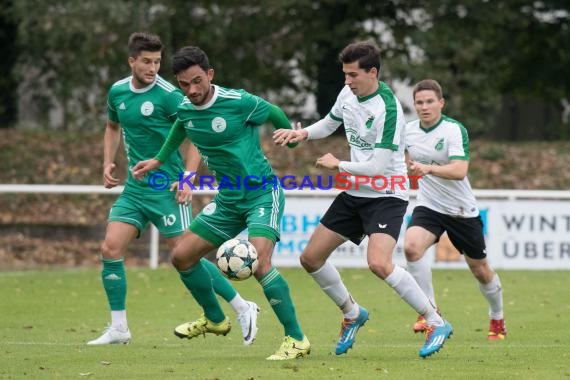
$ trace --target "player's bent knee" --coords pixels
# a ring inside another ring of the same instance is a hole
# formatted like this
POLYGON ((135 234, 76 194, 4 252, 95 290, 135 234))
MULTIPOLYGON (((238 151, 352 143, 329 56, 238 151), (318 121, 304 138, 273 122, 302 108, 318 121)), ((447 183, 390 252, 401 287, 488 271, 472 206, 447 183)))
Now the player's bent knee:
POLYGON ((184 270, 188 269, 191 265, 191 263, 186 256, 183 251, 179 244, 178 244, 172 249, 171 256, 171 262, 174 267, 179 270, 184 270))
POLYGON ((100 249, 102 258, 107 259, 118 259, 123 257, 124 256, 124 252, 120 249, 104 241, 101 245, 100 249))
POLYGON ((404 250, 405 256, 407 261, 412 262, 419 260, 422 257, 423 253, 422 249, 416 243, 412 242, 405 242, 404 246, 404 250))
POLYGON ((177 270, 182 271, 187 270, 191 266, 189 262, 186 260, 180 257, 176 256, 174 250, 173 251, 171 257, 171 262, 172 264, 177 270))
POLYGON ((394 268, 393 264, 389 263, 375 262, 369 262, 368 264, 369 268, 373 273, 379 277, 384 280, 391 274, 394 268))
POLYGON ((481 283, 486 284, 492 281, 494 277, 495 273, 488 265, 480 265, 482 266, 472 267, 471 270, 476 279, 481 283))
POLYGON ((304 251, 299 258, 300 262, 303 267, 307 272, 311 273, 316 271, 324 265, 325 261, 313 255, 308 254, 304 251))

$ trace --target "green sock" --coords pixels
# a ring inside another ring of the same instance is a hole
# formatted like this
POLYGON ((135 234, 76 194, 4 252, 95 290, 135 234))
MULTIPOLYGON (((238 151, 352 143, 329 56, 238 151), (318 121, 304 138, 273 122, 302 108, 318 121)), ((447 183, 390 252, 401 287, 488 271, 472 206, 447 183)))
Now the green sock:
POLYGON ((109 305, 111 310, 125 310, 127 288, 127 284, 124 263, 124 259, 102 259, 103 268, 102 269, 101 276, 104 288, 108 299, 109 305))
POLYGON ((201 261, 202 263, 208 271, 212 279, 213 288, 215 293, 221 296, 225 301, 230 302, 237 294, 237 292, 226 277, 225 278, 217 267, 217 266, 208 260, 203 258, 201 261))
POLYGON ((262 287, 265 295, 270 304, 282 325, 284 326, 285 335, 290 336, 297 340, 302 340, 304 336, 296 317, 295 310, 290 294, 288 284, 275 267, 273 268, 259 281, 262 287))
POLYGON ((208 271, 200 260, 196 265, 185 271, 179 272, 181 280, 201 307, 203 308, 206 318, 215 323, 220 323, 225 319, 225 315, 220 306, 213 289, 212 279, 208 271))

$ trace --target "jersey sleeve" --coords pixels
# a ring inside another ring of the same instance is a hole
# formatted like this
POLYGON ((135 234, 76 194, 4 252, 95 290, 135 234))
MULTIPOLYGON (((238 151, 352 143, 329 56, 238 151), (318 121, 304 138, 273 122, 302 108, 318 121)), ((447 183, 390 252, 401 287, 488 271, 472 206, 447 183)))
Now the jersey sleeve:
POLYGON ((265 100, 257 96, 251 94, 246 91, 241 90, 242 96, 242 114, 243 114, 245 123, 253 125, 260 125, 266 122, 268 119, 271 108, 271 104, 265 100))
POLYGON ((182 101, 184 96, 180 90, 176 89, 168 94, 165 101, 165 108, 166 114, 169 120, 173 122, 175 121, 178 112, 178 108, 182 101))
POLYGON ((450 140, 448 148, 448 155, 450 160, 463 160, 467 161, 470 159, 469 154, 469 140, 467 131, 465 127, 457 123, 457 128, 454 129, 452 134, 450 140))
POLYGON ((116 107, 114 103, 114 94, 112 90, 113 89, 111 89, 108 94, 107 99, 107 116, 109 120, 115 123, 119 123, 118 115, 117 112, 116 107))
POLYGON ((163 144, 159 152, 155 158, 159 161, 163 163, 169 158, 171 154, 175 152, 180 146, 186 137, 183 123, 177 118, 172 127, 166 140, 163 144))
POLYGON ((403 142, 400 141, 401 131, 405 126, 403 114, 398 106, 399 104, 395 96, 389 87, 384 83, 380 81, 379 94, 383 101, 385 106, 385 113, 384 124, 378 129, 382 132, 377 137, 375 148, 382 148, 394 151, 398 150, 399 144, 403 142))

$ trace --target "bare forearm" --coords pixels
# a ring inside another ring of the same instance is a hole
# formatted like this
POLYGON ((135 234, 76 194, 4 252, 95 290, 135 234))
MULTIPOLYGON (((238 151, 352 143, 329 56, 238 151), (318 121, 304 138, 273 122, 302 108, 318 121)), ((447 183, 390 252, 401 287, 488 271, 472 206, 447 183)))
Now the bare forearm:
POLYGON ((108 122, 105 130, 104 139, 104 159, 103 166, 106 166, 112 163, 114 163, 118 149, 120 145, 121 135, 120 131, 120 127, 116 124, 108 122))
POLYGON ((185 170, 191 172, 196 172, 198 168, 201 158, 199 153, 196 147, 191 143, 189 143, 186 150, 185 155, 185 170))

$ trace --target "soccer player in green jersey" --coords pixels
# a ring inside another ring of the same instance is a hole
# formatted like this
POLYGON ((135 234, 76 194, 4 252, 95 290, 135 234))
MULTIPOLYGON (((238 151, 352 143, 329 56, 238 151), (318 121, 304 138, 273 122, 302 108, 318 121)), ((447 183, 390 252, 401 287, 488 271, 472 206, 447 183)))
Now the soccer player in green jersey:
POLYGON ((259 257, 259 266, 254 275, 260 284, 267 299, 284 328, 285 337, 281 347, 267 360, 286 360, 309 355, 311 345, 299 326, 287 283, 271 262, 274 247, 280 236, 280 223, 283 212, 285 199, 278 180, 260 146, 258 126, 268 121, 278 128, 291 128, 289 121, 280 108, 243 90, 228 89, 212 84, 214 70, 210 67, 207 55, 197 47, 185 47, 173 55, 173 69, 180 87, 187 96, 179 107, 178 117, 163 148, 154 159, 140 162, 133 168, 134 178, 142 178, 148 172, 164 165, 186 137, 198 148, 202 158, 219 183, 219 192, 211 203, 192 221, 189 234, 184 235, 173 250, 173 263, 180 273, 181 280, 204 310, 204 316, 193 322, 185 323, 175 328, 175 334, 180 337, 191 338, 208 333, 223 335, 229 330, 228 321, 215 296, 209 279, 211 275, 205 269, 200 258, 225 241, 234 237, 247 227, 250 242, 255 246, 259 257))
MULTIPOLYGON (((131 242, 140 235, 149 222, 155 224, 171 249, 186 230, 191 218, 190 208, 187 204, 191 201, 192 192, 188 187, 177 191, 176 196, 168 188, 168 183, 174 183, 173 188, 178 188, 175 183, 184 169, 181 154, 177 151, 166 160, 162 168, 163 179, 166 184, 162 190, 158 190, 156 184, 153 189, 147 182, 135 180, 129 173, 124 190, 110 210, 105 238, 101 248, 102 262, 102 280, 111 311, 111 324, 99 338, 89 341, 88 345, 99 345, 117 343, 128 343, 131 338, 126 316, 126 302, 127 284, 124 263, 126 251, 131 242)), ((130 168, 143 159, 155 156, 166 139, 184 95, 179 90, 158 75, 161 61, 162 44, 158 36, 146 33, 135 33, 130 36, 128 61, 132 72, 130 76, 113 84, 108 95, 108 118, 104 139, 103 181, 105 187, 110 188, 118 185, 119 181, 115 176, 115 160, 122 134, 130 168)), ((221 274, 215 265, 205 259, 201 261, 212 277, 216 293, 223 297, 236 311, 246 345, 252 344, 257 332, 256 322, 259 309, 255 303, 244 300, 221 274)), ((186 153, 186 170, 194 173, 201 159, 195 147, 191 144, 186 153)))
MULTIPOLYGON (((409 159, 409 170, 411 174, 422 176, 419 180, 418 203, 414 210, 405 235, 405 251, 408 269, 434 306, 435 300, 430 263, 423 258, 427 249, 438 241, 443 232, 447 232, 449 239, 457 250, 463 255, 470 270, 478 281, 480 290, 489 305, 489 322, 488 341, 505 340, 507 332, 504 321, 502 285, 499 276, 491 267, 488 262, 482 222, 476 200, 467 176, 469 163, 469 142, 467 130, 461 123, 443 114, 444 100, 441 86, 436 80, 426 79, 416 84, 413 90, 414 107, 419 118, 407 124, 406 131, 406 142, 409 159)), ((413 327, 415 332, 423 331, 427 328, 424 316, 419 316, 413 327)))
POLYGON ((353 346, 358 329, 368 321, 369 313, 365 308, 359 305, 348 291, 337 269, 327 260, 335 249, 349 239, 358 245, 368 235, 367 259, 370 270, 396 291, 401 298, 428 321, 425 344, 419 351, 420 357, 427 357, 438 351, 452 332, 452 326, 440 317, 412 276, 404 269, 394 264, 392 258, 408 203, 408 198, 406 181, 395 186, 384 186, 372 180, 378 176, 384 176, 389 183, 398 178, 405 178, 406 170, 404 155, 404 115, 400 103, 386 83, 379 81, 380 65, 380 52, 375 44, 366 41, 349 44, 339 54, 345 81, 345 85, 328 115, 304 129, 290 130, 279 130, 274 133, 274 141, 278 144, 324 138, 332 134, 343 123, 352 156, 350 161, 341 161, 329 153, 317 159, 317 165, 350 174, 353 182, 359 184, 358 179, 370 179, 339 194, 321 220, 300 257, 301 264, 323 290, 343 312, 340 335, 335 351, 338 356, 345 353, 353 346))

